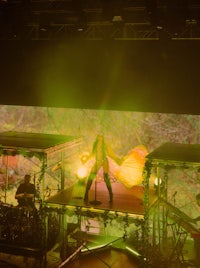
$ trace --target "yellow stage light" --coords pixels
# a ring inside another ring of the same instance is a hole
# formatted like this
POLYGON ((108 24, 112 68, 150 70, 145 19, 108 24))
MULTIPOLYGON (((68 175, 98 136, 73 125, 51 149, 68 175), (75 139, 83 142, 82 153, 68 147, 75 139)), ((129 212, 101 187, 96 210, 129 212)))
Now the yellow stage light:
POLYGON ((155 186, 161 185, 162 183, 162 182, 161 178, 156 177, 154 183, 155 186))
POLYGON ((86 167, 84 166, 82 166, 78 168, 77 174, 78 178, 82 179, 86 177, 87 177, 88 171, 86 167))

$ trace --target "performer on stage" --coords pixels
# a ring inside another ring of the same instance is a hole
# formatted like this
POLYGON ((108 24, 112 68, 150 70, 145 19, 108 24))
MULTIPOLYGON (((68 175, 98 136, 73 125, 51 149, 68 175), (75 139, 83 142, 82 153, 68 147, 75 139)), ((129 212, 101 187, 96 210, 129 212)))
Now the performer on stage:
POLYGON ((36 192, 35 185, 30 182, 31 178, 32 177, 28 174, 27 173, 24 177, 24 179, 23 183, 21 183, 17 189, 15 196, 15 197, 18 201, 18 205, 23 207, 27 207, 34 208, 34 199, 36 192))
POLYGON ((113 194, 111 185, 109 177, 109 164, 107 156, 111 156, 109 157, 114 158, 116 157, 112 151, 105 142, 104 139, 105 138, 101 135, 98 135, 93 145, 92 153, 92 157, 96 158, 95 159, 94 165, 93 165, 90 173, 88 179, 87 183, 86 188, 84 199, 86 201, 88 201, 88 194, 93 181, 95 179, 100 168, 103 168, 103 175, 106 185, 109 192, 110 200, 111 203, 113 200, 113 194))

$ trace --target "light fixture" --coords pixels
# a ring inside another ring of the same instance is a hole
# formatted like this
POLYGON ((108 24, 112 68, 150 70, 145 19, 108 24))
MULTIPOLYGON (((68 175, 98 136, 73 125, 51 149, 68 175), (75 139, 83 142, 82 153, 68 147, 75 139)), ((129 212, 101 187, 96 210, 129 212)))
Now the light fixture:
POLYGON ((86 167, 86 166, 83 165, 79 167, 77 171, 77 175, 79 179, 83 179, 83 178, 87 177, 88 173, 88 171, 86 167))
POLYGON ((163 182, 161 178, 156 177, 154 181, 154 187, 157 194, 160 194, 163 190, 164 187, 163 182))
POLYGON ((114 15, 112 21, 113 22, 118 23, 123 21, 122 16, 120 15, 114 15))
POLYGON ((157 186, 162 184, 162 179, 157 177, 156 177, 154 181, 154 186, 157 187, 157 186))

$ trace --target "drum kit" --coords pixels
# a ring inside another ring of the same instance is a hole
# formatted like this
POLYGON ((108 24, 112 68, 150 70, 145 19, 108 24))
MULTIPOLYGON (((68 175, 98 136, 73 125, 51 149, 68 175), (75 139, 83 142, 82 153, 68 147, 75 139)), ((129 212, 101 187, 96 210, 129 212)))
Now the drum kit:
POLYGON ((56 241, 59 231, 59 225, 58 220, 55 213, 51 212, 46 212, 43 210, 38 210, 35 208, 14 206, 6 203, 0 203, 0 243, 18 246, 28 247, 32 248, 45 247, 49 250, 53 246, 56 241), (46 231, 46 224, 48 229, 46 231))

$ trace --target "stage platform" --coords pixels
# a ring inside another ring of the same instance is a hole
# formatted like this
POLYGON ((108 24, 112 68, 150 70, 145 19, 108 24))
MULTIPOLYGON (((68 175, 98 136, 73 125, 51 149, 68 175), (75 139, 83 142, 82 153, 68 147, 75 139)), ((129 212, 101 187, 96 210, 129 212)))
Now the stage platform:
MULTIPOLYGON (((128 189, 122 184, 118 182, 112 182, 113 196, 113 201, 111 204, 109 201, 109 196, 108 191, 104 182, 98 182, 96 186, 96 198, 95 195, 95 185, 92 185, 89 194, 89 198, 87 202, 84 201, 85 185, 80 183, 78 183, 68 188, 61 191, 55 195, 45 200, 46 205, 47 204, 61 205, 77 207, 82 207, 90 209, 94 208, 98 210, 106 210, 134 214, 143 217, 144 215, 144 205, 143 201, 144 195, 144 186, 133 186, 132 188, 128 189), (100 202, 93 202, 98 201, 100 202)), ((150 203, 154 202, 157 198, 154 188, 149 193, 149 197, 150 203)))

